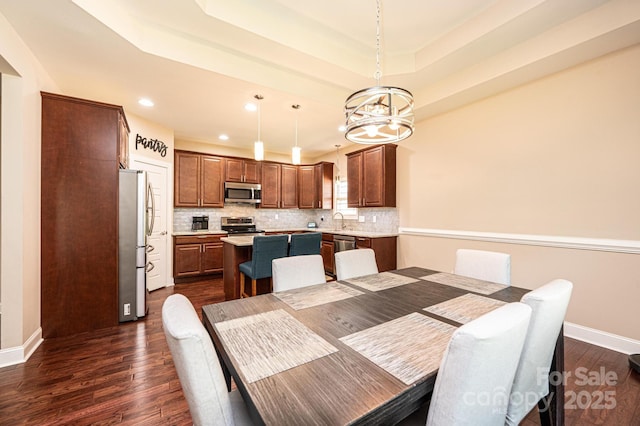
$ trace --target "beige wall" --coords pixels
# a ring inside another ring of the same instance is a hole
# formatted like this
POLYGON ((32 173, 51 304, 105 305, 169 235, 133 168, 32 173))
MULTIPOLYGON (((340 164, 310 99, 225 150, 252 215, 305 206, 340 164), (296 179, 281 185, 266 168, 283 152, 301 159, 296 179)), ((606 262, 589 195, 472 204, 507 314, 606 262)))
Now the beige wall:
POLYGON ((40 90, 57 92, 57 88, 2 15, 0 15, 0 62, 10 65, 3 70, 2 87, 3 91, 2 102, 1 165, 2 181, 1 227, 0 234, 1 242, 0 291, 3 310, 0 348, 8 352, 11 358, 11 348, 20 347, 15 356, 20 356, 23 348, 28 351, 36 344, 40 334, 40 129, 40 90))
MULTIPOLYGON (((640 237, 640 118, 640 44, 507 92, 419 123, 413 137, 400 143, 398 151, 398 199, 400 227, 505 233, 638 241, 640 237)), ((640 340, 640 329, 637 325, 637 302, 640 298, 640 255, 628 254, 402 235, 399 239, 399 266, 422 265, 442 270, 452 270, 456 247, 471 247, 512 253, 513 284, 534 288, 554 278, 567 278, 574 282, 575 288, 567 320, 577 324, 640 340)))

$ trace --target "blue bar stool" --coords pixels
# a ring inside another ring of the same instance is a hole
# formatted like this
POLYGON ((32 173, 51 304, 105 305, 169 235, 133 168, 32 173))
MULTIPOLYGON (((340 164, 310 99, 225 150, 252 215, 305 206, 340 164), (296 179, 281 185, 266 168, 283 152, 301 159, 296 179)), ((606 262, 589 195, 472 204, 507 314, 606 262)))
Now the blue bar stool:
POLYGON ((272 260, 278 258, 287 257, 289 235, 273 235, 271 236, 256 236, 253 238, 252 259, 239 265, 240 277, 240 293, 241 297, 246 297, 255 296, 257 292, 256 287, 256 281, 259 279, 272 277, 272 260), (245 275, 252 280, 251 293, 246 295, 245 291, 245 275))
POLYGON ((290 240, 289 256, 309 255, 320 254, 321 244, 321 233, 317 232, 312 233, 292 234, 290 240))

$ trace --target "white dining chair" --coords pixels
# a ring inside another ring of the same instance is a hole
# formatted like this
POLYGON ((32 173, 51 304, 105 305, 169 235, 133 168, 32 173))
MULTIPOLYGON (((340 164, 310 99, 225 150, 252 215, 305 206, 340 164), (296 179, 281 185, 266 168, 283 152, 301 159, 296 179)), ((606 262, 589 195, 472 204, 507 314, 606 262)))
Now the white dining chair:
POLYGON ((427 426, 453 426, 462 425, 503 426, 505 422, 509 394, 523 346, 531 314, 531 308, 523 303, 515 302, 503 306, 461 326, 453 333, 439 368, 431 399, 426 422, 427 426))
POLYGON ((326 282, 323 260, 321 255, 299 255, 289 257, 274 259, 272 265, 273 291, 277 292, 319 284, 326 282))
POLYGON ((191 303, 186 297, 180 294, 173 294, 166 299, 162 308, 162 320, 165 335, 192 418, 195 425, 209 425, 213 426, 236 425, 248 425, 252 424, 242 397, 237 390, 228 392, 224 376, 211 339, 191 303))
MULTIPOLYGON (((556 279, 524 295, 521 301, 532 308, 532 315, 523 350, 512 388, 507 415, 507 425, 516 425, 544 398, 549 395, 549 373, 557 340, 563 324, 566 312, 571 296, 573 285, 569 280, 556 279)), ((540 412, 541 417, 548 417, 548 409, 540 412)))
POLYGON ((456 253, 456 257, 454 273, 459 275, 502 284, 506 285, 510 285, 511 279, 511 256, 508 254, 497 252, 467 249, 458 249, 456 253))
POLYGON ((337 280, 343 280, 356 277, 374 274, 378 273, 378 269, 375 257, 375 252, 371 249, 355 249, 353 250, 346 250, 335 253, 335 264, 337 280))

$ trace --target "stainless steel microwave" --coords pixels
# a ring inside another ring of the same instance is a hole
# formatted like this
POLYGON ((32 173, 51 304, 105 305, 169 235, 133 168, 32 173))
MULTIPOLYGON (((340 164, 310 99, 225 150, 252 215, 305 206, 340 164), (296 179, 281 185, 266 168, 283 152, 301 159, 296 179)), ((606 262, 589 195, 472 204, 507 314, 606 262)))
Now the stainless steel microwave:
POLYGON ((225 187, 225 203, 242 203, 257 204, 261 202, 261 184, 247 183, 225 182, 224 189, 225 187))

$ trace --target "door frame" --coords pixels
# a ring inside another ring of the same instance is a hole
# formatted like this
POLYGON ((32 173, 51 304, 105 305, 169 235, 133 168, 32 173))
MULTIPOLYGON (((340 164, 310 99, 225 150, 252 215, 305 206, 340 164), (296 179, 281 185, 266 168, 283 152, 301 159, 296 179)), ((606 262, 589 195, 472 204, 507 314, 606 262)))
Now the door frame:
POLYGON ((129 167, 135 170, 137 164, 144 163, 157 167, 162 167, 167 169, 166 180, 165 184, 167 193, 165 206, 167 222, 167 237, 165 242, 167 255, 166 276, 164 280, 165 287, 174 285, 173 274, 173 224, 173 164, 169 162, 160 161, 133 154, 129 155, 129 167))

